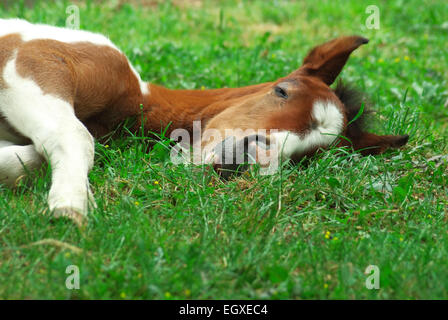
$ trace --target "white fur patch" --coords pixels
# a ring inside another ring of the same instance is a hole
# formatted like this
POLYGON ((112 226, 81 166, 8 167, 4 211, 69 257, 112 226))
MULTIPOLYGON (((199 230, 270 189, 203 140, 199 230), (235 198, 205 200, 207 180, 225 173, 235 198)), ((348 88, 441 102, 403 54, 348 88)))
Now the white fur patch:
MULTIPOLYGON (((341 133, 343 129, 344 118, 343 115, 337 106, 329 101, 316 101, 313 106, 312 117, 317 123, 317 130, 325 134, 330 134, 337 135, 341 133)), ((333 137, 330 143, 334 140, 335 137, 333 137)))
MULTIPOLYGON (((83 30, 76 30, 41 24, 32 24, 25 20, 19 19, 0 19, 0 37, 10 34, 18 33, 25 42, 38 39, 49 39, 67 43, 88 42, 98 45, 104 46, 108 46, 120 52, 121 52, 107 37, 101 34, 91 32, 83 30)), ((142 79, 130 62, 128 62, 132 70, 139 82, 142 94, 149 94, 148 86, 142 79)))
POLYGON ((14 33, 19 33, 21 36, 24 42, 39 39, 50 39, 66 43, 83 42, 89 42, 100 45, 106 45, 118 50, 118 49, 108 38, 103 35, 87 31, 81 30, 68 29, 64 28, 41 24, 32 24, 25 20, 19 19, 0 19, 0 37, 3 36, 14 33))
POLYGON ((7 146, 7 143, 0 142, 0 183, 10 187, 14 187, 18 178, 24 175, 28 172, 32 172, 41 166, 43 159, 36 151, 33 145, 22 146, 12 145, 7 146))
POLYGON ((8 86, 0 91, 0 112, 12 126, 18 130, 20 134, 31 139, 34 145, 23 148, 16 146, 8 146, 8 142, 3 144, 2 152, 0 158, 5 167, 0 166, 0 175, 6 176, 5 182, 11 183, 13 178, 23 171, 22 162, 15 159, 17 154, 23 161, 37 165, 39 161, 38 154, 48 159, 52 168, 52 184, 49 195, 49 205, 51 210, 56 209, 71 208, 83 214, 87 214, 90 194, 87 175, 93 164, 94 150, 94 143, 92 137, 82 123, 76 118, 73 108, 68 102, 48 94, 44 94, 39 86, 30 79, 21 77, 16 71, 16 55, 5 65, 2 76, 8 86))
POLYGON ((282 131, 277 133, 273 133, 269 136, 275 139, 279 152, 284 159, 288 159, 295 155, 302 155, 316 147, 323 147, 328 146, 336 139, 338 134, 342 133, 343 128, 344 118, 338 107, 329 101, 318 101, 314 103, 312 113, 312 118, 317 126, 304 136, 302 137, 295 133, 288 131, 282 131))

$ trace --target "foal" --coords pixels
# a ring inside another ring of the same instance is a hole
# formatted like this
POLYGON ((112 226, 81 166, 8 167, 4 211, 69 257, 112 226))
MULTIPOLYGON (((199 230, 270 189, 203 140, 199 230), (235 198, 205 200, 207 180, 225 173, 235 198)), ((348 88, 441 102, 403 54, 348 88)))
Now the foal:
MULTIPOLYGON (((320 148, 327 148, 341 134, 351 141, 343 140, 339 144, 350 144, 356 149, 363 149, 364 154, 382 153, 387 147, 398 147, 407 143, 408 136, 378 136, 364 131, 356 122, 348 123, 354 117, 353 109, 344 105, 343 92, 336 92, 329 87, 341 71, 352 51, 369 41, 359 36, 342 37, 316 47, 306 56, 301 67, 289 75, 276 81, 240 88, 229 88, 209 90, 171 90, 143 81, 122 52, 107 38, 98 34, 43 25, 34 25, 19 19, 0 19, 0 182, 11 186, 28 170, 36 170, 46 159, 52 166, 52 183, 48 198, 49 207, 55 217, 66 216, 81 225, 94 201, 89 188, 88 173, 94 162, 94 137, 100 137, 112 132, 126 117, 145 119, 144 128, 152 132, 169 127, 168 135, 177 129, 193 130, 193 121, 200 120, 204 132, 220 132, 225 142, 229 138, 228 129, 242 129, 239 134, 231 133, 235 145, 247 138, 246 129, 264 130, 266 139, 275 144, 279 155, 284 159, 299 158, 320 148)), ((205 152, 204 161, 218 164, 221 155, 218 151, 221 140, 203 136, 201 142, 205 152)), ((139 128, 142 123, 136 122, 135 129, 139 128)))

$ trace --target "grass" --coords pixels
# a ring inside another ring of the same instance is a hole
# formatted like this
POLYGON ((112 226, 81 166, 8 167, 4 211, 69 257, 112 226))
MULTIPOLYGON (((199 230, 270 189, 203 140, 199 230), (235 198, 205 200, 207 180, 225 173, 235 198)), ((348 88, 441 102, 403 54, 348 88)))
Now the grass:
MULTIPOLYGON (((81 28, 106 34, 127 54, 144 79, 173 88, 240 86, 276 79, 294 70, 311 47, 338 35, 361 34, 372 40, 353 54, 340 77, 354 83, 369 95, 378 113, 373 128, 380 133, 412 135, 406 148, 375 157, 363 157, 343 149, 334 149, 314 157, 308 166, 284 165, 280 173, 262 177, 252 172, 224 184, 201 167, 176 166, 170 163, 168 150, 160 142, 147 154, 138 138, 124 138, 102 146, 97 143, 95 165, 89 177, 98 207, 90 216, 89 224, 84 231, 61 221, 54 223, 44 214, 50 181, 49 174, 43 172, 13 191, 0 187, 0 298, 11 299, 259 299, 415 299, 448 298, 448 242, 447 223, 448 189, 447 162, 430 158, 448 153, 448 107, 446 42, 448 6, 444 1, 427 1, 423 9, 419 1, 377 1, 381 16, 379 31, 365 28, 365 9, 372 1, 234 1, 141 1, 120 5, 118 1, 80 2, 81 28), (370 265, 377 265, 381 273, 380 290, 366 290, 364 270, 370 265), (77 265, 80 270, 80 290, 68 290, 65 285, 67 265, 77 265), (32 244, 43 239, 55 239, 82 249, 82 253, 56 242, 32 244)), ((0 9, 0 17, 22 17, 31 21, 63 26, 66 18, 65 10, 69 2, 37 2, 31 8, 18 1, 0 9)))

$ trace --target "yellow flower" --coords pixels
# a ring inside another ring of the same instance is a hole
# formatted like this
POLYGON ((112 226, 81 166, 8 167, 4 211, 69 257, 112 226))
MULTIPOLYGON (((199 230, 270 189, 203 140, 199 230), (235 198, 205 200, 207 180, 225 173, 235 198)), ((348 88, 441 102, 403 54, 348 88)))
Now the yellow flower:
POLYGON ((167 299, 171 297, 171 294, 169 292, 165 292, 164 296, 166 297, 164 298, 168 298, 167 299))
POLYGON ((137 201, 136 201, 133 203, 137 206, 139 206, 141 204, 137 201))
POLYGON ((330 233, 331 235, 330 231, 326 231, 325 236, 326 239, 329 239, 330 237, 330 233))
POLYGON ((185 291, 184 292, 187 297, 191 295, 191 291, 189 289, 185 289, 185 291))
POLYGON ((158 181, 154 181, 154 184, 157 185, 160 183, 158 181))
POLYGON ((384 59, 380 58, 378 59, 378 63, 383 63, 384 61, 384 59))
POLYGON ((205 90, 205 86, 201 86, 201 90, 205 90))
POLYGON ((406 55, 405 57, 404 55, 404 60, 407 61, 411 60, 410 59, 410 57, 406 55))
POLYGON ((126 293, 125 292, 121 292, 120 295, 121 298, 124 299, 126 298, 126 293))
POLYGON ((109 144, 108 146, 107 144, 103 147, 108 148, 109 148, 109 144))
POLYGON ((404 239, 402 238, 404 237, 401 237, 399 239, 401 243, 404 239))
POLYGON ((67 258, 69 258, 71 256, 70 252, 67 252, 63 255, 67 258))
POLYGON ((324 289, 327 289, 328 288, 328 284, 326 282, 324 285, 324 289))
POLYGON ((430 214, 427 215, 428 218, 432 218, 432 215, 430 214))
POLYGON ((400 62, 400 57, 399 59, 398 57, 394 59, 395 64, 396 63, 400 62))
POLYGON ((336 241, 338 240, 338 237, 335 237, 331 240, 336 241))

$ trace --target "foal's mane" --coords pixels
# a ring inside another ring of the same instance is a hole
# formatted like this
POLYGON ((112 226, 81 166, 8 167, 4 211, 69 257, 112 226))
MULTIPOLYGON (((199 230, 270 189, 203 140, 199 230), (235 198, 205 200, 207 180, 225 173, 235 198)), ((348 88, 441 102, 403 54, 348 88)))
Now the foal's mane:
POLYGON ((351 84, 343 82, 342 80, 338 80, 336 86, 333 90, 336 95, 339 99, 344 105, 346 109, 348 123, 350 123, 347 129, 349 134, 351 133, 355 134, 360 132, 364 130, 367 124, 367 120, 369 116, 374 111, 371 109, 371 105, 366 95, 360 91, 351 84), (360 111, 364 104, 363 112, 353 121, 360 111))

